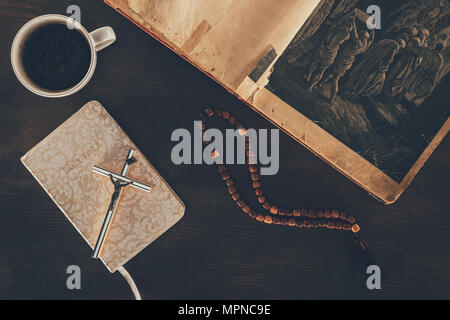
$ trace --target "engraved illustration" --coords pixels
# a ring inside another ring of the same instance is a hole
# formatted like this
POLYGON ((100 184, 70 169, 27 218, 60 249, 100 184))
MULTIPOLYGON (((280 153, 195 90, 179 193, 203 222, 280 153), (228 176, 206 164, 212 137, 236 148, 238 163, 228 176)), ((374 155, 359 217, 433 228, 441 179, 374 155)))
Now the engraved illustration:
POLYGON ((382 13, 382 29, 370 30, 367 26, 369 15, 365 13, 373 1, 361 0, 323 0, 315 12, 299 31, 287 49, 275 64, 267 89, 292 106, 395 180, 400 183, 410 169, 448 118, 450 105, 449 101, 450 43, 450 6, 448 0, 412 0, 401 3, 396 1, 377 1, 382 13))

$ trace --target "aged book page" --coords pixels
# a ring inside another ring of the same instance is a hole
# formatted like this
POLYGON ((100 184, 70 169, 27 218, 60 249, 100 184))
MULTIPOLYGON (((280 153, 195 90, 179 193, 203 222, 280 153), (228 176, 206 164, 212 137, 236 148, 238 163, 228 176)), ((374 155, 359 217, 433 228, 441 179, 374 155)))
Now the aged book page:
POLYGON ((111 272, 115 271, 181 219, 185 208, 182 202, 114 120, 98 102, 92 101, 83 107, 25 155, 21 160, 28 169, 91 247, 95 245, 114 189, 110 179, 92 172, 92 167, 96 165, 119 174, 129 149, 135 149, 137 162, 131 166, 128 177, 152 186, 151 193, 128 187, 123 190, 113 222, 100 257, 104 264, 111 272))
POLYGON ((406 1, 402 3, 385 0, 377 1, 383 9, 383 28, 372 30, 368 28, 368 2, 361 0, 228 0, 221 1, 144 0, 105 0, 107 3, 214 79, 288 134, 377 198, 387 204, 395 202, 448 132, 450 125, 449 114, 450 28, 448 22, 450 11, 448 1, 406 1))
POLYGON ((320 0, 277 0, 274 7, 274 0, 223 0, 219 1, 201 0, 192 1, 178 0, 115 0, 106 2, 122 11, 144 27, 152 32, 173 49, 185 56, 192 62, 199 66, 234 92, 272 47, 278 53, 282 53, 317 5, 320 0))

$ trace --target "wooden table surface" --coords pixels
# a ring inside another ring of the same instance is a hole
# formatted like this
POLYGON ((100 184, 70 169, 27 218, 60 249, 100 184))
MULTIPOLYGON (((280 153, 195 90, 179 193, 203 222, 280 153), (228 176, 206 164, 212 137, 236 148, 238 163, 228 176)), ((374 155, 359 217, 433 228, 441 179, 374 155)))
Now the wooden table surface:
MULTIPOLYGON (((20 163, 19 158, 88 101, 96 99, 105 106, 186 204, 186 213, 181 221, 126 265, 146 299, 311 299, 450 298, 450 213, 449 180, 450 142, 448 138, 440 145, 406 192, 394 205, 386 207, 284 134, 280 142, 280 170, 278 175, 264 178, 266 193, 286 206, 302 206, 316 208, 339 208, 356 216, 374 250, 383 274, 382 289, 376 292, 366 289, 366 259, 347 233, 319 230, 304 231, 260 224, 250 220, 230 199, 215 168, 204 165, 176 166, 170 161, 170 134, 175 128, 192 128, 194 118, 204 105, 227 108, 243 120, 251 128, 272 128, 271 124, 227 92, 220 86, 135 26, 99 0, 70 1, 52 0, 33 1, 0 0, 0 151, 0 298, 85 299, 132 299, 131 292, 120 274, 110 274, 102 263, 90 258, 91 250, 44 191, 20 163), (10 63, 10 47, 16 32, 30 19, 46 13, 64 13, 70 4, 80 5, 82 12, 82 23, 90 31, 109 24, 116 30, 118 40, 114 45, 100 53, 97 71, 87 87, 73 96, 60 99, 48 99, 36 96, 22 87, 14 75, 10 63), (81 266, 83 289, 70 291, 66 287, 66 268, 73 264, 81 266)), ((252 200, 246 168, 232 167, 245 196, 252 200)))

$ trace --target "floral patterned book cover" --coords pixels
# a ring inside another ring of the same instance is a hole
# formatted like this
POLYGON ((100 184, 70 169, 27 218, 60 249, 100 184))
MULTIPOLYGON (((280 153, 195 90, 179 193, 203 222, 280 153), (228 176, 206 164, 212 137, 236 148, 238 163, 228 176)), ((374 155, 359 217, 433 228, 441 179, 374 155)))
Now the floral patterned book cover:
POLYGON ((90 246, 94 247, 113 193, 114 188, 109 178, 97 174, 92 171, 94 165, 119 173, 129 150, 134 148, 136 161, 129 169, 128 177, 151 186, 151 192, 146 192, 130 187, 124 188, 107 238, 100 258, 111 273, 115 271, 171 227, 182 218, 185 208, 183 203, 169 186, 100 103, 92 101, 83 107, 26 154, 21 159, 23 163, 90 246))
POLYGON ((447 134, 450 127, 450 39, 450 11, 449 0, 403 1, 377 0, 222 0, 218 1, 202 0, 105 0, 106 3, 225 87, 248 105, 375 197, 387 204, 394 203, 410 184, 429 157, 447 134))

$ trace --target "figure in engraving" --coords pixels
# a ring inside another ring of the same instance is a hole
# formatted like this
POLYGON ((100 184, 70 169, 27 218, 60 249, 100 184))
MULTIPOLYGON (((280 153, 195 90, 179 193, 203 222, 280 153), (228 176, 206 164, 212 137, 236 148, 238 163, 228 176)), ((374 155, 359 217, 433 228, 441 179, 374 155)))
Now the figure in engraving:
MULTIPOLYGON (((410 50, 404 50, 403 52, 399 53, 395 62, 387 75, 386 82, 383 93, 386 98, 401 100, 404 95, 406 90, 405 86, 406 84, 406 80, 419 66, 422 58, 410 50)), ((426 45, 428 31, 422 31, 418 35, 407 42, 407 48, 418 48, 426 45)), ((415 33, 413 30, 411 36, 415 33)))
POLYGON ((353 13, 352 11, 359 0, 340 0, 340 2, 333 0, 325 0, 321 6, 315 14, 310 16, 304 27, 297 34, 289 46, 288 49, 289 54, 288 61, 297 66, 304 66, 310 63, 300 60, 305 54, 314 50, 321 44, 321 40, 330 32, 335 32, 335 26, 341 22, 349 19, 353 13))
POLYGON ((316 57, 315 57, 307 74, 305 78, 308 83, 309 83, 308 92, 312 92, 313 88, 321 81, 325 72, 334 62, 337 56, 340 47, 344 42, 350 38, 350 33, 353 29, 355 24, 355 16, 352 17, 352 22, 345 22, 333 33, 329 33, 327 37, 322 42, 316 53, 316 57))
POLYGON ((411 48, 407 49, 423 59, 416 72, 409 77, 406 84, 408 92, 414 96, 414 100, 418 100, 426 98, 432 94, 435 89, 438 82, 438 76, 444 64, 443 53, 446 48, 445 43, 439 42, 434 49, 425 47, 411 48))
POLYGON ((341 18, 352 13, 350 12, 355 9, 354 8, 358 2, 360 0, 341 0, 341 2, 335 6, 334 10, 332 12, 329 16, 329 19, 332 20, 341 18))
POLYGON ((421 0, 419 1, 415 0, 407 3, 392 13, 393 18, 394 20, 391 26, 387 31, 390 32, 397 32, 412 27, 416 27, 421 28, 425 27, 431 29, 443 18, 449 14, 449 4, 448 0, 421 0))
POLYGON ((339 81, 352 67, 357 56, 366 52, 374 42, 375 36, 375 32, 373 29, 370 34, 365 30, 361 30, 358 35, 358 32, 355 21, 353 19, 353 28, 351 34, 351 40, 346 42, 343 47, 331 69, 331 70, 328 76, 320 85, 321 86, 329 82, 331 84, 332 90, 331 88, 330 104, 334 104, 339 88, 339 81))
POLYGON ((421 47, 427 47, 428 45, 428 40, 430 35, 430 31, 429 33, 428 29, 423 28, 420 32, 418 36, 419 36, 420 44, 421 47))
POLYGON ((313 15, 312 18, 311 22, 306 29, 304 33, 299 36, 302 36, 295 39, 294 40, 294 41, 299 40, 306 40, 312 37, 318 30, 322 25, 329 15, 330 14, 335 2, 335 0, 325 0, 324 2, 318 11, 317 14, 313 15))
POLYGON ((371 96, 380 94, 386 79, 386 73, 400 50, 406 47, 406 42, 401 38, 397 40, 384 39, 375 44, 365 55, 358 65, 351 71, 347 85, 351 93, 355 96, 371 96))

